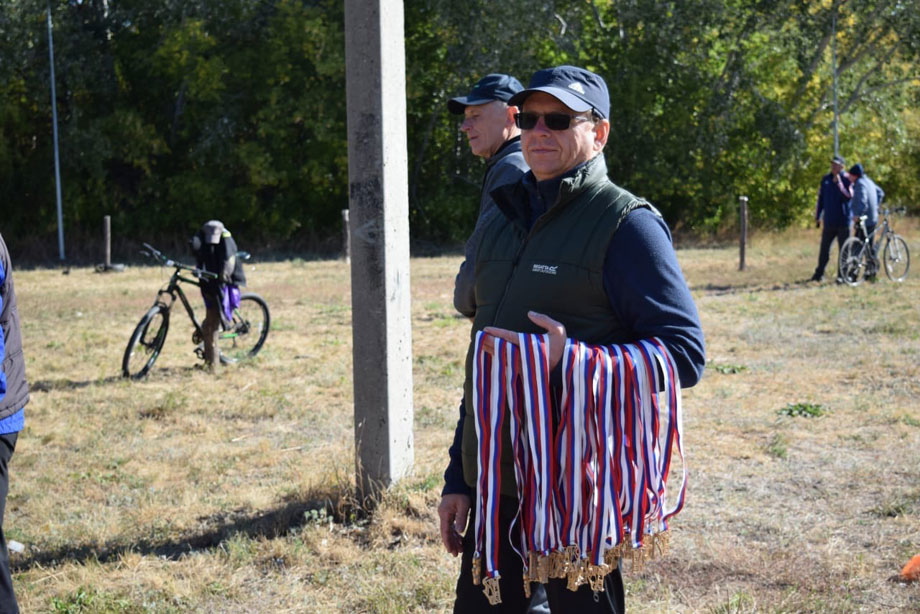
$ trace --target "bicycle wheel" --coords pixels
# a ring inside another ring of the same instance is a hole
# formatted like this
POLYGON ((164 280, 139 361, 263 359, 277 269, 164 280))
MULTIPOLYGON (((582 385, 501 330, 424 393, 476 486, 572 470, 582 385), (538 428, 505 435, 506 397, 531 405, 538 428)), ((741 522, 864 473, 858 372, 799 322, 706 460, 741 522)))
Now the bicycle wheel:
POLYGON ((857 237, 850 237, 844 243, 840 250, 839 259, 839 275, 847 285, 855 286, 860 283, 865 270, 864 261, 864 245, 862 240, 857 237))
POLYGON ((169 323, 169 309, 162 305, 154 305, 143 317, 135 329, 125 351, 122 364, 123 376, 135 379, 139 379, 145 376, 156 361, 165 342, 169 323))
POLYGON ((886 243, 883 252, 883 256, 884 266, 886 274, 890 280, 897 282, 903 281, 906 277, 909 269, 909 252, 908 247, 903 238, 898 235, 893 235, 886 243))
POLYGON ((260 296, 250 293, 241 295, 239 308, 234 309, 232 325, 218 334, 218 344, 221 362, 225 364, 235 363, 239 360, 255 356, 260 350, 266 339, 270 325, 270 314, 266 303, 260 296))

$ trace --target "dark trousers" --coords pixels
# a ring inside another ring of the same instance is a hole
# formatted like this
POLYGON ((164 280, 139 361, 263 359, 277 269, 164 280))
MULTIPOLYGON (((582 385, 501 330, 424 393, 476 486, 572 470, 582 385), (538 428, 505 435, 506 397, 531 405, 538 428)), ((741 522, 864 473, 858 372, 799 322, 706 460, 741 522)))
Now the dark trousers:
MULTIPOLYGON (((460 574, 457 584, 454 614, 525 614, 530 606, 530 599, 525 598, 523 584, 523 564, 508 538, 509 526, 517 509, 517 500, 502 496, 500 504, 500 542, 499 555, 501 604, 490 606, 484 594, 482 585, 474 585, 472 581, 472 555, 475 549, 475 524, 472 518, 463 540, 463 550, 460 574)), ((566 579, 551 579, 545 586, 545 592, 550 612, 558 614, 574 613, 585 614, 625 614, 625 594, 620 570, 616 569, 605 578, 605 590, 595 593, 587 584, 580 586, 577 591, 569 591, 566 579)), ((519 530, 515 524, 515 545, 520 549, 518 542, 519 530)), ((538 584, 531 584, 533 590, 538 584)))
POLYGON ((218 334, 221 328, 220 307, 214 304, 208 304, 206 307, 206 316, 202 323, 202 332, 203 336, 205 364, 208 369, 215 370, 220 366, 219 353, 219 349, 217 343, 218 334))
MULTIPOLYGON (((825 225, 822 230, 818 261, 818 265, 814 273, 814 278, 818 279, 822 278, 829 258, 830 245, 836 237, 838 248, 838 253, 843 244, 849 236, 849 227, 845 226, 839 227, 829 227, 825 225)), ((837 277, 841 276, 838 270, 837 277)))
POLYGON ((9 557, 5 536, 2 529, 9 484, 9 462, 13 454, 19 433, 0 434, 0 614, 18 614, 19 610, 13 590, 9 557))

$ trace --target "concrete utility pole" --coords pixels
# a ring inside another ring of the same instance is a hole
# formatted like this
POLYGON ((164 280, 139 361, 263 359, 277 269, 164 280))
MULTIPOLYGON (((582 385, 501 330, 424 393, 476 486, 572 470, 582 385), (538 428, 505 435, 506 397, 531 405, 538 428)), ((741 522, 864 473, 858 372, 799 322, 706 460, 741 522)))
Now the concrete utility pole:
POLYGON ((374 493, 405 476, 413 463, 413 430, 407 166, 403 0, 345 0, 346 81, 353 335, 354 411, 358 487, 365 496, 374 493))

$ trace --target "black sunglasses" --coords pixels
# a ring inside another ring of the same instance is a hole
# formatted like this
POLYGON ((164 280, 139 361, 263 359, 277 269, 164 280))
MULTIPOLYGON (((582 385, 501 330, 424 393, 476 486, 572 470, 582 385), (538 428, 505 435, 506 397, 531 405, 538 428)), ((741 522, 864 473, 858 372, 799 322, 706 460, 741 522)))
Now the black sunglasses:
POLYGON ((540 117, 543 117, 545 126, 549 129, 555 131, 563 131, 569 129, 572 120, 591 121, 591 117, 556 112, 541 114, 530 112, 521 112, 514 115, 515 123, 518 128, 522 130, 531 130, 535 128, 540 117))

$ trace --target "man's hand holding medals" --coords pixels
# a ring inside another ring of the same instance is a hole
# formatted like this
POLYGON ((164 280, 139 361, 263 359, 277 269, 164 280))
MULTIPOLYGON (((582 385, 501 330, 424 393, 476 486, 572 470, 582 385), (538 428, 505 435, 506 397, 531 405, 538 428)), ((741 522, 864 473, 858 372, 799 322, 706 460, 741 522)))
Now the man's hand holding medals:
POLYGON ((633 343, 597 346, 566 338, 565 325, 543 314, 528 312, 530 320, 548 332, 544 335, 519 333, 487 326, 475 338, 473 407, 479 446, 473 581, 482 584, 490 603, 500 603, 497 522, 503 423, 508 419, 520 507, 515 530, 519 531, 526 593, 531 582, 547 583, 550 578, 566 578, 569 590, 589 583, 594 591, 603 590, 603 578, 616 568, 622 556, 641 561, 665 550, 669 518, 683 506, 686 471, 674 505, 666 505, 666 487, 673 450, 682 456, 681 433, 680 384, 672 358, 660 340, 654 338, 633 343), (561 394, 555 396, 550 385, 550 373, 559 365, 562 370, 561 394))

